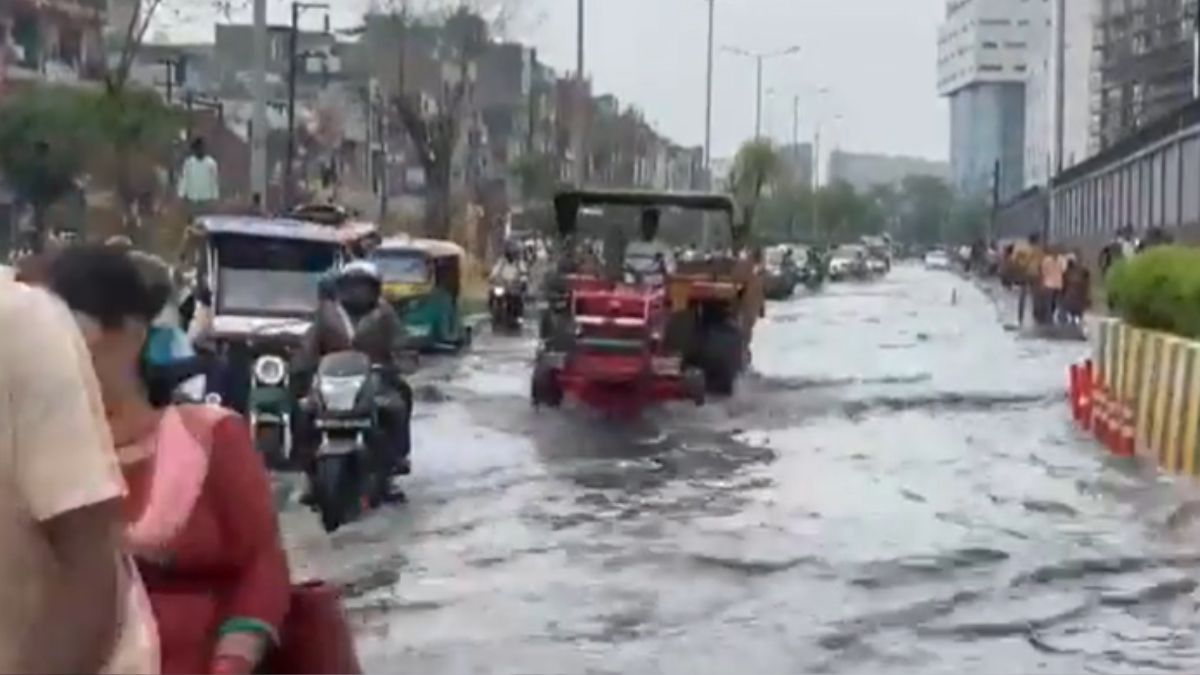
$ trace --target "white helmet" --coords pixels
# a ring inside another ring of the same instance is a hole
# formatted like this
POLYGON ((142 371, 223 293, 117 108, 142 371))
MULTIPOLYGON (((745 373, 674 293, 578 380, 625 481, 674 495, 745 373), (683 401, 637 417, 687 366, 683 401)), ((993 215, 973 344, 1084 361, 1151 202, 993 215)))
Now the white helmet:
POLYGON ((368 278, 378 283, 382 282, 382 278, 377 266, 373 263, 365 260, 356 260, 344 266, 341 271, 339 277, 343 279, 356 278, 368 278))

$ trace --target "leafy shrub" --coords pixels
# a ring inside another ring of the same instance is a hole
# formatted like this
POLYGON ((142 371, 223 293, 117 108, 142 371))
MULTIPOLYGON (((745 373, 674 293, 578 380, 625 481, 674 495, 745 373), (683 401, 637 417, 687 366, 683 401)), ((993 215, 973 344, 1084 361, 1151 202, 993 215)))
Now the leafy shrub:
POLYGON ((1138 327, 1162 331, 1190 338, 1200 338, 1200 249, 1180 246, 1163 246, 1154 248, 1118 263, 1110 271, 1106 280, 1109 306, 1121 318, 1138 327))

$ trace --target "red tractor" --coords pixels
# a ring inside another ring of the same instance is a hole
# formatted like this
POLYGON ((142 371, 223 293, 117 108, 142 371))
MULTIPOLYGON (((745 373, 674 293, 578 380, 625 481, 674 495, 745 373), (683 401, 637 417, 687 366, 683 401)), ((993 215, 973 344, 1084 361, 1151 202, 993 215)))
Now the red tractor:
POLYGON ((567 243, 558 278, 550 285, 550 307, 542 322, 542 338, 530 387, 534 404, 556 407, 569 397, 609 413, 629 416, 657 403, 681 399, 703 405, 708 393, 731 394, 734 380, 744 365, 745 343, 738 322, 742 285, 734 280, 732 260, 681 261, 662 283, 647 284, 628 279, 619 263, 620 246, 607 246, 610 265, 604 266, 577 259, 582 237, 597 230, 606 235, 637 219, 619 217, 622 212, 672 209, 672 224, 693 226, 714 214, 725 220, 732 235, 733 205, 728 196, 665 193, 574 191, 557 194, 555 206, 559 229, 567 243), (692 212, 690 221, 682 212, 692 212))

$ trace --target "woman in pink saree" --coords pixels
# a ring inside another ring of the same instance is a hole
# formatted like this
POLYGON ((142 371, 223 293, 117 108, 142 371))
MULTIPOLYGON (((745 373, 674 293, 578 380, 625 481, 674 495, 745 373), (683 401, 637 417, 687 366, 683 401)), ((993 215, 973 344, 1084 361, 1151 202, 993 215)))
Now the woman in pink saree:
POLYGON ((147 284, 128 254, 110 247, 82 246, 67 248, 52 262, 47 281, 72 309, 87 339, 101 386, 106 411, 129 490, 124 509, 127 521, 126 545, 136 560, 157 622, 163 673, 254 673, 277 639, 289 604, 289 573, 278 531, 267 472, 251 445, 247 427, 238 415, 215 407, 169 405, 172 383, 158 378, 144 356, 151 322, 164 302, 147 284))

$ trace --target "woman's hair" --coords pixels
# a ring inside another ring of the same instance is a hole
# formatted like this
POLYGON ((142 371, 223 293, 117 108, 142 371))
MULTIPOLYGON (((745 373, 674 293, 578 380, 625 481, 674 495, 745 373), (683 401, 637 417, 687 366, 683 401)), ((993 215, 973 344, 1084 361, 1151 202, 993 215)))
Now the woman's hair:
POLYGON ((111 246, 88 244, 67 246, 55 256, 49 265, 48 285, 73 310, 93 318, 105 329, 120 328, 127 319, 134 319, 149 324, 162 308, 165 299, 147 284, 143 274, 127 251, 111 246))
MULTIPOLYGON (((72 310, 91 317, 107 330, 120 328, 129 318, 150 325, 166 303, 165 295, 143 268, 147 261, 138 261, 125 249, 106 245, 85 244, 69 246, 58 253, 50 263, 47 284, 72 310)), ((151 405, 160 408, 169 404, 174 390, 186 374, 181 374, 179 364, 158 365, 149 363, 144 355, 137 367, 151 405)))

